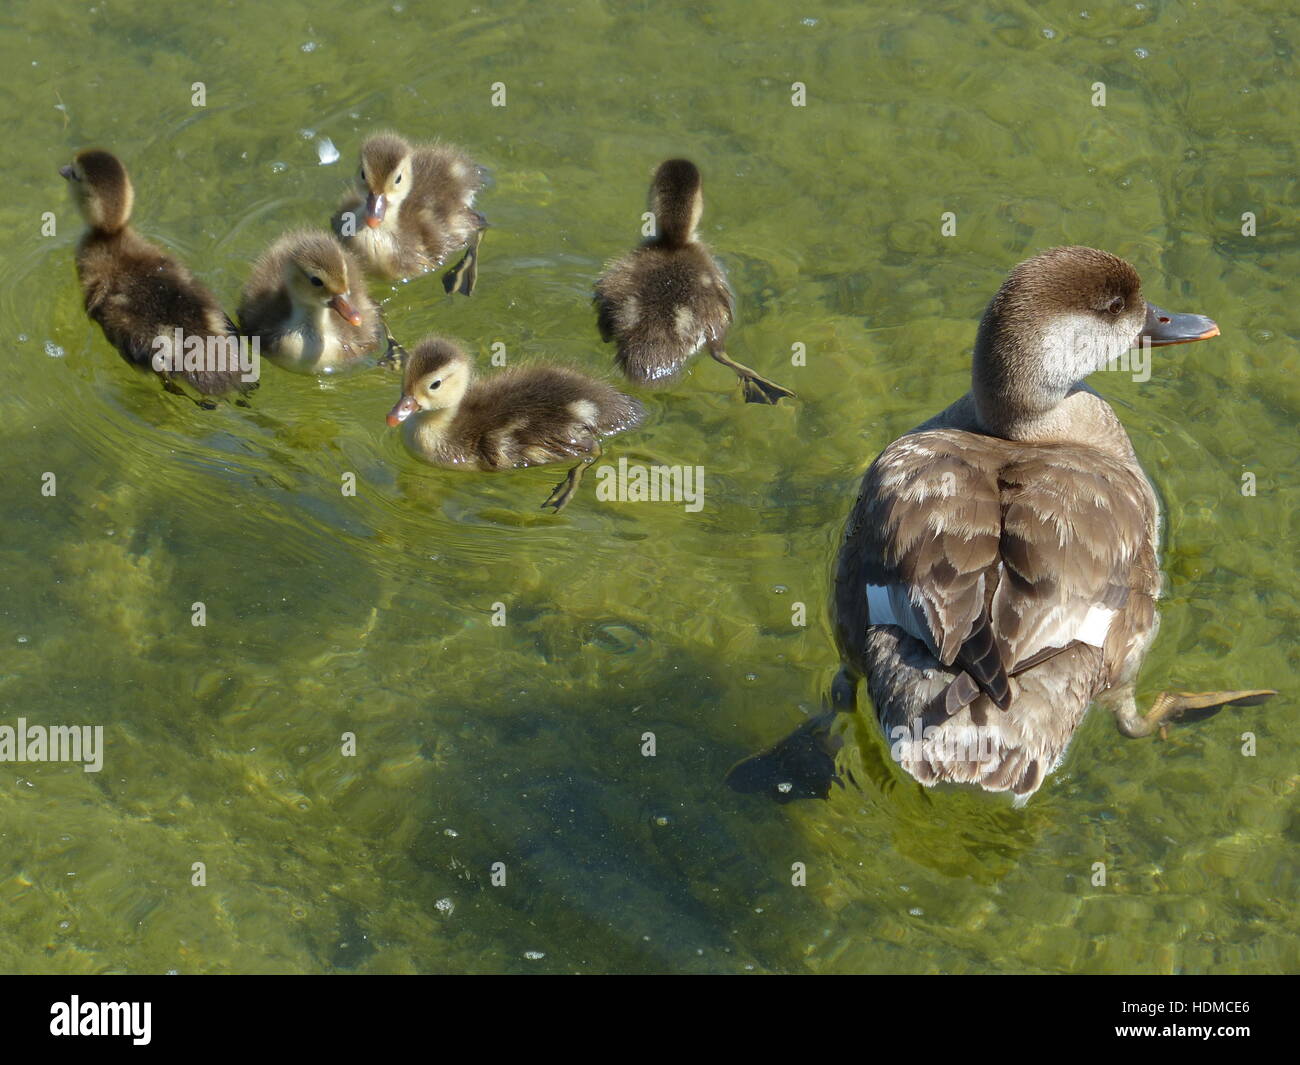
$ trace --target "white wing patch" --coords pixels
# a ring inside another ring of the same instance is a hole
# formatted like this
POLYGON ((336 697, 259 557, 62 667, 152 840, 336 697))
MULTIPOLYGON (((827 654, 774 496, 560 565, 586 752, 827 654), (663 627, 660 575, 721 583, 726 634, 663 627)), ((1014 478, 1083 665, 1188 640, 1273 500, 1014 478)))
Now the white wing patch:
POLYGON ((1115 610, 1093 604, 1072 639, 1100 648, 1103 647, 1112 621, 1116 613, 1115 610))

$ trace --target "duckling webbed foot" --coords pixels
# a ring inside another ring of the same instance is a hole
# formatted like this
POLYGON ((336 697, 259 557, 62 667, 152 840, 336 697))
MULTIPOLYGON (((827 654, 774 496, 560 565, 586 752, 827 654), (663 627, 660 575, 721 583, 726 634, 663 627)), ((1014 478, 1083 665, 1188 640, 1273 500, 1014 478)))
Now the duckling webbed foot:
POLYGON ((483 230, 479 228, 474 234, 464 255, 458 264, 449 270, 443 277, 444 290, 449 294, 456 292, 466 296, 471 296, 476 286, 478 247, 481 242, 483 230))
POLYGON ((796 393, 763 377, 750 368, 731 359, 719 348, 710 347, 710 354, 715 360, 733 370, 741 380, 745 402, 775 405, 781 398, 794 398, 796 393))
POLYGON ((1189 722, 1201 721, 1213 716, 1226 706, 1252 706, 1261 704, 1278 693, 1273 690, 1262 689, 1256 690, 1202 692, 1160 692, 1146 715, 1139 715, 1131 688, 1130 689, 1113 702, 1112 706, 1120 732, 1128 738, 1142 738, 1158 731, 1164 736, 1168 725, 1178 721, 1189 722))
POLYGON ((598 442, 596 441, 591 452, 580 460, 577 465, 570 469, 565 479, 558 484, 540 508, 553 507, 556 514, 565 507, 576 492, 583 476, 588 468, 599 458, 602 452, 598 442))
POLYGON ((400 372, 404 370, 408 357, 407 351, 393 336, 386 322, 382 318, 387 344, 386 354, 378 360, 378 366, 384 369, 400 372))
POLYGON ((171 394, 183 397, 202 409, 207 410, 216 410, 218 405, 215 399, 206 395, 196 398, 180 386, 176 381, 164 375, 161 379, 163 390, 171 394))

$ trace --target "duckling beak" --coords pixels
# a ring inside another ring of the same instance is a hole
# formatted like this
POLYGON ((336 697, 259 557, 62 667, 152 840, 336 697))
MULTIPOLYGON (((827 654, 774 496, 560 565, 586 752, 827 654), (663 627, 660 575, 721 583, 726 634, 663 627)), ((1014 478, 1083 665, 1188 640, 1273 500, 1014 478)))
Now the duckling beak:
POLYGON ((372 193, 367 196, 364 220, 370 228, 377 228, 382 222, 386 213, 387 201, 385 195, 372 193))
POLYGON ((75 172, 72 165, 66 165, 59 167, 59 174, 66 180, 73 180, 75 177, 75 172))
POLYGON ((328 302, 328 306, 344 319, 354 326, 360 326, 362 322, 362 316, 347 299, 345 295, 339 294, 331 298, 328 302))
POLYGON ((387 415, 387 424, 391 427, 397 426, 418 409, 418 405, 414 397, 405 394, 387 415))
POLYGON ((1145 326, 1136 343, 1141 343, 1144 338, 1149 338, 1151 346, 1158 346, 1198 341, 1218 336, 1220 332, 1218 325, 1208 317, 1196 314, 1168 312, 1148 302, 1145 326))

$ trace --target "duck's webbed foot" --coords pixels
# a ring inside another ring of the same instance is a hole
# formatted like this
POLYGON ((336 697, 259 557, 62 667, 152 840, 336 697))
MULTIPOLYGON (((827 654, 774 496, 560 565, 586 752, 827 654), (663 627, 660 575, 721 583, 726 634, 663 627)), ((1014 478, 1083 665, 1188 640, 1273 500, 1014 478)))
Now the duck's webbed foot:
POLYGON ((463 258, 443 276, 444 289, 449 294, 456 292, 466 296, 471 296, 476 286, 478 249, 482 239, 483 230, 479 229, 474 232, 463 258))
POLYGON ((204 410, 217 410, 218 403, 214 398, 204 395, 196 398, 184 389, 173 379, 169 376, 161 376, 161 380, 164 391, 184 398, 204 410))
POLYGON ((592 450, 569 470, 564 480, 557 485, 545 502, 541 506, 541 510, 552 506, 556 514, 565 507, 577 491, 582 478, 587 469, 591 465, 601 456, 602 452, 598 439, 593 438, 592 450))
POLYGON ((734 790, 744 794, 761 793, 781 804, 804 798, 828 798, 832 783, 844 784, 835 766, 835 756, 843 741, 832 732, 832 725, 840 710, 829 709, 806 721, 792 733, 770 748, 740 761, 726 774, 725 783, 734 790))
POLYGON ((1158 731, 1164 736, 1168 725, 1177 722, 1197 722, 1213 716, 1226 706, 1252 706, 1261 704, 1278 693, 1269 689, 1204 692, 1162 692, 1157 695, 1150 710, 1144 715, 1138 713, 1132 689, 1113 699, 1112 706, 1120 732, 1130 738, 1142 738, 1158 731))
POLYGON ((746 402, 774 405, 782 398, 794 398, 796 393, 763 377, 750 368, 729 358, 720 347, 710 346, 709 350, 711 355, 715 360, 733 370, 741 380, 744 397, 746 402))

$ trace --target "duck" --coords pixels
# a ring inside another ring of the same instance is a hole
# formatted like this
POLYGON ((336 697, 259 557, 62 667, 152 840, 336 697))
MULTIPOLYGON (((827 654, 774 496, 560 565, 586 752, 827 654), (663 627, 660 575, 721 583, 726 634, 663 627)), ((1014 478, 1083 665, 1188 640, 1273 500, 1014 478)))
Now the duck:
POLYGON ((76 267, 88 317, 99 325, 106 339, 130 365, 156 373, 167 391, 191 398, 180 383, 187 384, 202 397, 195 401, 204 408, 216 408, 212 397, 251 392, 257 385, 257 364, 241 358, 237 331, 214 295, 177 259, 137 234, 131 224, 135 190, 124 163, 110 151, 86 148, 59 169, 87 226, 76 247, 76 267), (194 338, 203 338, 203 353, 195 351, 194 338))
POLYGON ((402 426, 404 444, 415 457, 440 467, 492 471, 549 464, 577 457, 581 459, 541 506, 559 512, 571 500, 588 465, 602 454, 600 439, 638 426, 645 415, 640 403, 607 384, 566 368, 555 366, 515 367, 476 381, 471 359, 455 341, 437 336, 425 338, 411 350, 405 364, 401 397, 386 417, 389 427, 402 426))
POLYGON ((594 296, 601 340, 616 343, 616 364, 634 384, 660 387, 676 380, 692 356, 705 346, 713 358, 738 374, 746 402, 774 404, 783 398, 793 398, 795 393, 766 379, 725 355, 725 339, 733 318, 733 298, 724 271, 709 249, 698 239, 697 229, 703 210, 702 179, 698 167, 689 160, 677 158, 660 163, 653 176, 649 199, 655 232, 630 253, 610 263, 596 282, 594 296))
POLYGON ((831 613, 842 665, 831 690, 830 710, 807 720, 790 738, 732 768, 729 781, 739 791, 765 791, 779 799, 828 796, 839 741, 832 726, 836 712, 854 712, 858 685, 865 678, 878 722, 900 767, 922 785, 962 784, 1028 801, 1058 764, 1091 703, 1108 709, 1123 737, 1144 738, 1178 721, 1200 721, 1227 706, 1255 706, 1276 694, 1272 689, 1159 693, 1144 714, 1134 696, 1139 669, 1158 629, 1160 515, 1155 491, 1118 416, 1086 380, 1137 344, 1158 346, 1204 341, 1219 335, 1217 323, 1199 314, 1171 313, 1145 301, 1137 269, 1116 255, 1085 246, 1051 248, 1015 266, 987 307, 977 331, 969 392, 892 443, 869 466, 845 527, 833 574, 831 613))
POLYGON ((461 148, 441 142, 414 146, 394 132, 380 132, 368 138, 362 146, 356 186, 345 195, 331 223, 336 234, 372 273, 389 280, 405 279, 437 268, 456 251, 466 249, 463 258, 443 276, 445 292, 471 295, 476 287, 478 250, 487 221, 472 205, 484 184, 485 171, 461 148))
POLYGON ((369 297, 359 262, 328 231, 305 229, 286 233, 271 244, 258 259, 243 290, 237 314, 243 334, 259 338, 261 353, 283 368, 300 373, 331 373, 362 363, 389 335, 376 304, 369 297))

